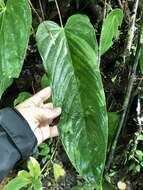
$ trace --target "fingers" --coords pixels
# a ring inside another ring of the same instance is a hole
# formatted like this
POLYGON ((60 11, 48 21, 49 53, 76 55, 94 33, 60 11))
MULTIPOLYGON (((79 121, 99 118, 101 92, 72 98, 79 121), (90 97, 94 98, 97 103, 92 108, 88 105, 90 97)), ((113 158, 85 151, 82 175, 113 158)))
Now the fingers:
POLYGON ((46 110, 45 114, 47 118, 47 119, 51 119, 52 120, 58 117, 59 115, 60 117, 61 112, 61 108, 57 107, 59 108, 47 109, 46 110))
POLYGON ((46 139, 58 136, 58 130, 57 126, 50 127, 48 126, 46 127, 36 128, 35 133, 36 138, 37 136, 38 144, 39 144, 46 140, 46 139))
POLYGON ((36 94, 30 98, 29 99, 28 101, 30 101, 34 103, 35 105, 39 105, 48 99, 51 95, 51 88, 49 87, 45 88, 44 89, 40 91, 36 94))
POLYGON ((50 131, 50 137, 55 137, 59 135, 57 126, 52 126, 54 127, 49 127, 50 131))
POLYGON ((60 116, 61 112, 61 108, 55 108, 51 109, 45 108, 46 109, 40 108, 38 108, 36 112, 36 117, 40 122, 48 120, 51 121, 59 116, 60 116))
POLYGON ((44 108, 53 109, 54 108, 53 103, 48 103, 43 105, 44 108))
POLYGON ((58 130, 57 126, 49 127, 50 126, 46 127, 42 127, 40 128, 42 136, 42 139, 43 141, 49 138, 50 138, 58 136, 58 130))

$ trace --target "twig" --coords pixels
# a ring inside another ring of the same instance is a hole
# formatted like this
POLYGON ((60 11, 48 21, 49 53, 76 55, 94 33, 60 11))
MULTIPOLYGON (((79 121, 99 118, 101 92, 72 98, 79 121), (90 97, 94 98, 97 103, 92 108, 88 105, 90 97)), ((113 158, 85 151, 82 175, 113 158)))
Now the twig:
POLYGON ((50 158, 45 164, 42 169, 41 172, 42 174, 44 172, 47 167, 48 169, 49 164, 52 163, 56 153, 58 147, 59 139, 58 139, 56 143, 55 148, 50 158))
POLYGON ((137 120, 139 128, 139 129, 137 130, 142 131, 142 125, 141 112, 141 88, 139 85, 138 90, 139 92, 137 102, 137 109, 136 107, 137 115, 137 120))
POLYGON ((30 0, 28 0, 29 4, 31 7, 33 11, 37 16, 41 24, 42 20, 40 16, 34 7, 30 0))
POLYGON ((34 82, 32 80, 32 89, 34 96, 36 94, 34 86, 34 82))
POLYGON ((123 8, 123 6, 121 0, 117 0, 119 5, 122 10, 123 8))
POLYGON ((104 20, 106 16, 106 5, 107 7, 106 3, 107 5, 107 0, 104 0, 104 18, 103 16, 104 20))
POLYGON ((80 5, 79 0, 76 0, 76 9, 79 10, 80 5))
POLYGON ((42 19, 45 20, 45 18, 42 5, 41 0, 39 0, 39 4, 42 15, 42 19))
POLYGON ((117 144, 119 136, 121 131, 124 127, 126 123, 129 110, 130 105, 131 95, 133 88, 136 77, 136 72, 139 61, 141 48, 140 38, 140 34, 139 37, 138 44, 137 46, 135 58, 133 65, 133 67, 129 82, 126 95, 123 106, 124 111, 123 111, 119 125, 114 141, 110 150, 110 151, 107 162, 106 167, 106 174, 109 171, 113 158, 117 144))
POLYGON ((55 0, 56 7, 58 12, 59 17, 61 26, 63 29, 63 24, 61 15, 59 7, 57 0, 55 0))
POLYGON ((136 30, 135 23, 136 25, 136 20, 137 12, 139 4, 139 0, 136 0, 134 6, 131 18, 131 25, 128 32, 127 49, 126 47, 126 49, 127 55, 128 53, 131 54, 131 50, 134 38, 135 30, 136 30))
MULTIPOLYGON (((38 18, 39 18, 39 21, 41 23, 42 22, 42 19, 32 4, 30 0, 28 0, 28 1, 33 11, 34 11, 38 18)), ((53 44, 55 44, 55 40, 54 40, 54 37, 50 29, 47 27, 47 25, 45 24, 45 22, 42 23, 44 24, 45 28, 49 34, 52 40, 53 40, 53 44)), ((33 30, 34 31, 34 30, 33 30)), ((35 33, 35 32, 34 33, 35 33)))

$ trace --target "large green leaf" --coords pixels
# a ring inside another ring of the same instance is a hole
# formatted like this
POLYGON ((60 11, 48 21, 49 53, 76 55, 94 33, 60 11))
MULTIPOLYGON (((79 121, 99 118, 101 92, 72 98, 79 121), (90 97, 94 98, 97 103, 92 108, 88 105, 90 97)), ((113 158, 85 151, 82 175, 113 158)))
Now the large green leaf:
POLYGON ((105 19, 103 23, 101 34, 100 42, 100 46, 99 51, 100 49, 100 54, 103 55, 113 44, 113 39, 117 39, 119 35, 119 30, 117 29, 121 26, 123 18, 123 11, 120 9, 115 9, 109 13, 105 19))
POLYGON ((45 73, 42 77, 41 82, 41 87, 44 88, 50 85, 50 81, 47 75, 45 73))
POLYGON ((6 7, 5 8, 5 4, 3 0, 0 0, 0 15, 4 12, 6 7))
MULTIPOLYGON (((31 14, 31 10, 27 0, 19 0, 21 1, 13 0, 7 0, 6 6, 4 8, 4 4, 2 0, 0 3, 1 4, 0 9, 0 59, 0 76, 4 76, 1 79, 1 83, 3 83, 8 80, 8 84, 11 78, 18 78, 22 67, 26 52, 26 51, 28 44, 31 26, 32 18, 31 14)), ((0 85, 0 91, 1 89, 5 90, 8 86, 9 85, 5 85, 5 89, 3 89, 0 85)))
POLYGON ((108 125, 106 108, 104 92, 98 64, 96 51, 97 47, 95 33, 94 29, 89 20, 88 17, 80 15, 75 15, 70 17, 66 24, 65 28, 61 28, 55 23, 50 21, 44 22, 39 26, 36 37, 39 50, 45 67, 51 79, 51 85, 53 93, 53 101, 56 106, 62 106, 62 114, 59 125, 60 133, 65 149, 71 161, 79 173, 91 183, 95 184, 97 190, 101 189, 102 179, 106 154, 108 134, 108 125))
POLYGON ((120 118, 120 114, 116 112, 108 112, 108 150, 110 150, 110 147, 114 139, 115 135, 117 131, 117 129, 119 122, 120 118))
POLYGON ((5 78, 2 74, 0 77, 0 99, 2 95, 5 90, 12 84, 13 80, 14 79, 10 79, 6 77, 5 78))

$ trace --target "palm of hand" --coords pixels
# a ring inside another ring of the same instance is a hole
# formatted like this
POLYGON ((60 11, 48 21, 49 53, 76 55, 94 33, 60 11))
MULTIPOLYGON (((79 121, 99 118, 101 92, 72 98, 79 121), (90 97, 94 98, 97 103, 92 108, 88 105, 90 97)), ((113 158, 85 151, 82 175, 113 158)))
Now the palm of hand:
POLYGON ((54 108, 52 103, 48 103, 44 104, 44 100, 45 102, 51 95, 51 91, 50 87, 49 87, 42 90, 33 96, 17 106, 16 107, 16 108, 23 116, 26 120, 37 138, 39 144, 45 140, 51 137, 57 136, 58 135, 58 131, 57 126, 50 127, 50 125, 54 119, 60 115, 61 113, 61 108, 54 108))

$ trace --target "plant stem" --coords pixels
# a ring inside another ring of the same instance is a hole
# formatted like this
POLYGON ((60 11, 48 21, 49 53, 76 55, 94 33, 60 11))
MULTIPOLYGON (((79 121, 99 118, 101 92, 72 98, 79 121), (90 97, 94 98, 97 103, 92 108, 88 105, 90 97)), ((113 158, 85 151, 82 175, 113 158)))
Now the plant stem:
POLYGON ((136 21, 137 12, 139 4, 139 0, 136 0, 134 6, 133 10, 132 13, 133 11, 131 18, 131 25, 128 32, 128 38, 126 51, 127 53, 128 55, 128 53, 131 54, 131 50, 134 38, 134 34, 136 29, 135 25, 136 21))
POLYGON ((30 6, 33 11, 37 16, 40 22, 42 22, 42 19, 34 7, 30 0, 28 0, 30 6))
MULTIPOLYGON (((142 92, 141 91, 141 87, 139 84, 138 88, 139 94, 138 92, 137 106, 136 110, 137 114, 137 120, 139 129, 138 130, 139 132, 142 131, 142 125, 141 112, 141 98, 142 92)), ((140 84, 142 81, 141 79, 141 81, 140 84)))
POLYGON ((106 16, 106 5, 107 7, 106 3, 107 5, 107 0, 104 0, 104 20, 106 16))
POLYGON ((123 110, 124 109, 122 114, 118 129, 112 145, 109 155, 108 160, 106 166, 106 174, 109 171, 113 158, 117 144, 120 133, 122 129, 126 124, 128 114, 130 105, 131 95, 133 89, 134 83, 134 82, 136 79, 136 72, 139 61, 141 49, 140 36, 139 34, 138 46, 137 44, 137 46, 135 58, 133 66, 132 73, 131 73, 129 82, 126 95, 123 106, 123 110))
POLYGON ((63 29, 63 24, 61 15, 59 7, 57 0, 55 0, 56 7, 58 12, 59 17, 61 26, 63 29))
POLYGON ((39 4, 42 15, 42 19, 45 20, 44 12, 43 9, 42 5, 41 0, 39 0, 39 4))
POLYGON ((58 146, 59 142, 59 138, 56 143, 55 148, 50 158, 45 164, 42 169, 41 172, 42 174, 44 172, 47 167, 48 169, 49 164, 53 162, 54 157, 55 157, 58 146))
POLYGON ((123 6, 121 0, 118 0, 118 3, 121 9, 123 9, 123 6))

